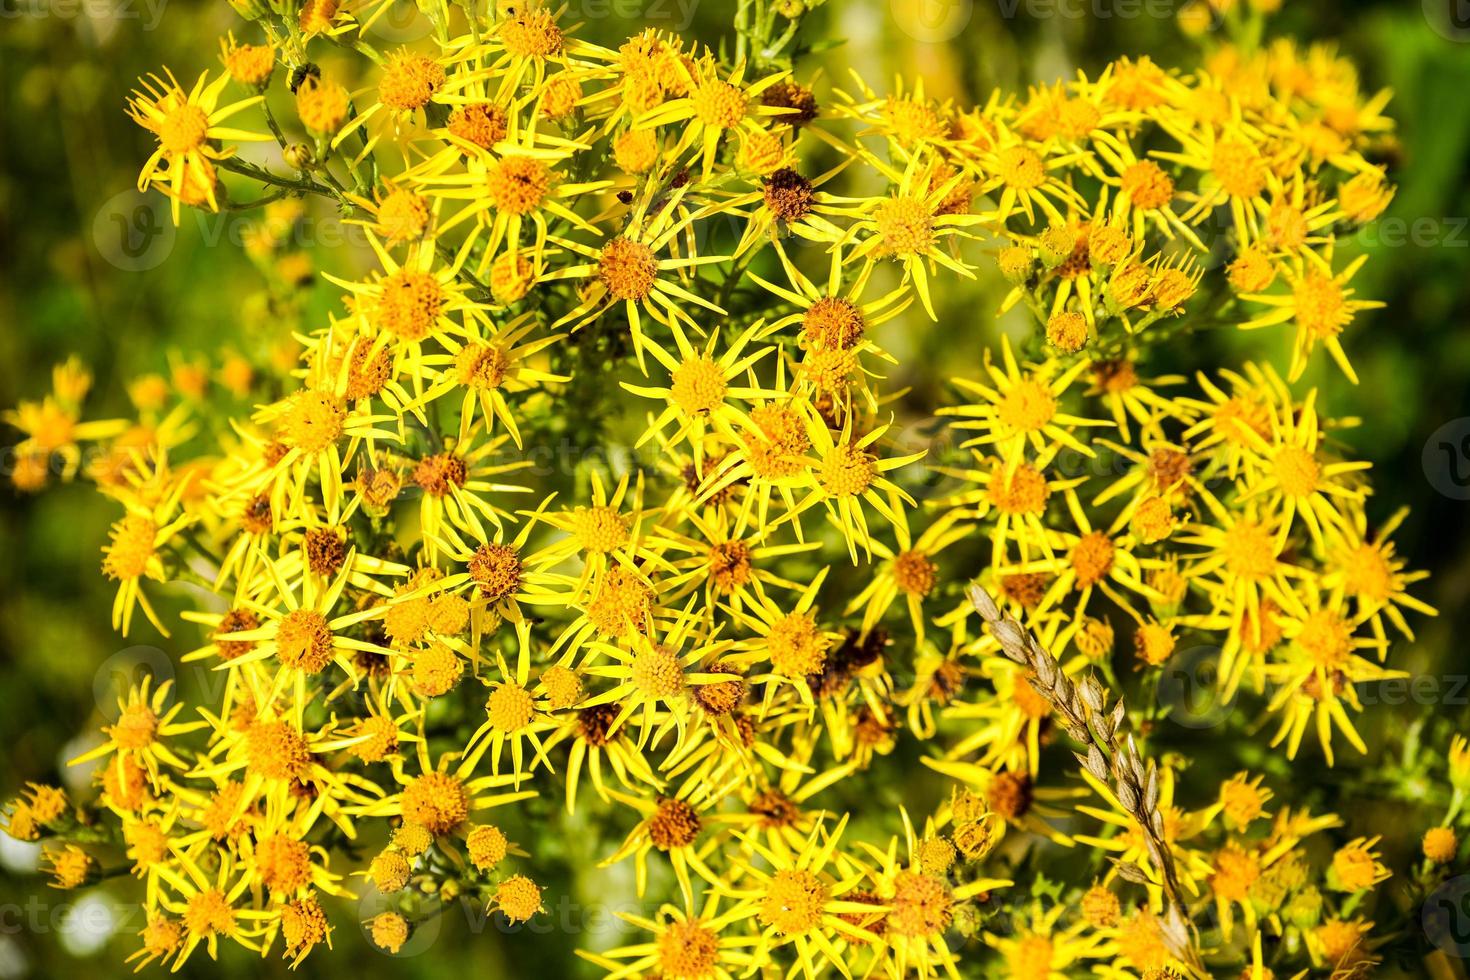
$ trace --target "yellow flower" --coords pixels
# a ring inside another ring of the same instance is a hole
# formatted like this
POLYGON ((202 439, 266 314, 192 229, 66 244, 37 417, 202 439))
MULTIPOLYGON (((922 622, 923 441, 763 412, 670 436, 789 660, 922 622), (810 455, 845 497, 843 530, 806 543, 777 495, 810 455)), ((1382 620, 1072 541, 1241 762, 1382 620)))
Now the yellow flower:
POLYGON ((173 218, 177 224, 180 202, 207 204, 211 210, 218 210, 215 164, 232 156, 234 148, 219 145, 224 141, 266 140, 270 136, 221 125, 225 120, 263 101, 261 95, 220 106, 220 98, 231 77, 225 72, 211 82, 205 71, 187 92, 167 69, 165 79, 153 74, 140 81, 140 86, 129 99, 128 112, 136 123, 154 134, 159 144, 141 169, 138 184, 140 190, 159 184, 173 199, 173 218))

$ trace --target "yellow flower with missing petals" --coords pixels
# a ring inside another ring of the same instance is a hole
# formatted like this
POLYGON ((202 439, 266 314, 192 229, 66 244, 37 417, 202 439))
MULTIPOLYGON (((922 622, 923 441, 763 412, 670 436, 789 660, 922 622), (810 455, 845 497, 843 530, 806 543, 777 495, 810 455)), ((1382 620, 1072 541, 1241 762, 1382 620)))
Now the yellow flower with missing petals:
POLYGON ((140 190, 157 185, 173 198, 173 219, 178 223, 180 203, 207 204, 211 210, 218 210, 216 164, 232 156, 235 148, 220 145, 226 141, 250 141, 270 139, 267 135, 222 125, 227 119, 263 101, 259 95, 221 106, 219 100, 231 76, 224 72, 211 82, 205 71, 187 92, 167 69, 163 78, 153 74, 140 81, 140 86, 129 99, 128 112, 136 123, 154 134, 159 144, 140 171, 138 186, 140 190))

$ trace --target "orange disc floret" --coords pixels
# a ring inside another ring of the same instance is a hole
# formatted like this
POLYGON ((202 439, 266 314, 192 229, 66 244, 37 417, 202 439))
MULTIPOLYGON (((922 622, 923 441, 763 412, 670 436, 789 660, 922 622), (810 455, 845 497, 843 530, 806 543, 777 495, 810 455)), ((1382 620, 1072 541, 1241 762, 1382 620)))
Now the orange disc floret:
POLYGON ((602 635, 620 635, 630 631, 642 632, 646 629, 654 592, 638 576, 620 564, 609 569, 596 593, 586 607, 586 617, 602 635))
POLYGON ((1045 594, 1051 580, 1047 573, 1015 573, 1003 576, 1001 580, 1001 592, 1008 599, 1028 609, 1037 607, 1045 594))
POLYGON ((346 542, 342 532, 334 527, 309 528, 305 533, 304 540, 308 566, 312 573, 320 577, 330 577, 340 570, 345 562, 347 555, 346 542))
POLYGON ((462 458, 450 452, 426 456, 419 460, 415 466, 412 476, 414 483, 431 496, 442 497, 465 485, 468 476, 466 463, 462 458))
POLYGON ((149 918, 140 935, 144 950, 151 956, 166 957, 178 948, 183 939, 183 931, 179 921, 163 916, 149 918))
POLYGON ((409 937, 409 926, 407 920, 397 912, 383 912, 374 917, 369 924, 369 930, 372 940, 378 947, 394 954, 398 953, 409 937))
POLYGON ((1344 592, 1352 596, 1376 604, 1386 604, 1394 594, 1396 577, 1393 564, 1382 543, 1365 543, 1354 547, 1346 548, 1339 552, 1334 560, 1342 576, 1344 592))
POLYGON ((335 443, 343 434, 346 418, 346 412, 340 400, 326 393, 312 390, 301 390, 292 396, 286 412, 281 419, 281 437, 288 444, 304 453, 317 453, 335 443))
POLYGON ((1011 700, 1026 718, 1040 719, 1048 717, 1052 710, 1051 703, 1038 691, 1034 681, 1034 674, 1029 674, 1017 678, 1012 688, 1011 700))
POLYGON ((1354 841, 1338 850, 1334 855, 1332 863, 1332 870, 1343 889, 1350 892, 1361 891, 1372 887, 1378 880, 1380 866, 1367 844, 1362 841, 1354 841))
POLYGON ((574 112, 583 95, 582 85, 574 78, 564 74, 551 79, 546 83, 541 92, 540 111, 547 118, 555 120, 561 119, 574 112))
POLYGON ((275 51, 273 47, 266 45, 239 44, 231 38, 227 44, 223 44, 222 62, 233 80, 249 87, 262 87, 268 82, 275 66, 275 51))
POLYGON ((446 125, 450 134, 483 149, 489 149, 505 139, 508 133, 509 115, 504 108, 494 104, 480 102, 457 107, 449 114, 446 125))
POLYGON ((342 6, 342 0, 302 0, 297 22, 302 31, 308 35, 323 34, 331 30, 334 21, 342 6))
POLYGON ((646 245, 622 236, 612 238, 600 251, 598 266, 598 278, 614 299, 621 300, 638 300, 646 298, 650 294, 657 279, 658 263, 651 249, 646 245))
POLYGON ((1145 210, 1153 210, 1165 207, 1172 201, 1174 194, 1174 182, 1155 162, 1146 160, 1134 164, 1125 169, 1121 176, 1123 192, 1127 194, 1134 205, 1145 210))
POLYGON ((502 22, 498 30, 498 36, 507 53, 515 57, 524 58, 545 59, 556 55, 562 51, 565 41, 564 33, 556 24, 554 15, 546 9, 532 9, 502 22))
POLYGON ((424 235, 430 220, 430 213, 427 201, 420 195, 406 189, 399 188, 392 191, 383 199, 378 208, 377 219, 378 230, 393 244, 417 240, 424 235))
POLYGON ((328 940, 330 928, 326 914, 317 900, 311 896, 287 904, 281 908, 282 935, 285 942, 287 955, 292 956, 311 947, 328 940))
POLYGON ((894 893, 887 903, 891 907, 886 920, 888 930, 898 935, 916 937, 941 934, 948 928, 953 917, 953 897, 941 878, 906 870, 896 874, 893 885, 894 893))
POLYGON ((714 975, 719 953, 719 935, 694 918, 686 921, 669 921, 655 941, 661 975, 674 980, 703 980, 714 975))
POLYGON ((1313 268, 1294 286, 1294 296, 1297 324, 1311 336, 1320 340, 1327 340, 1337 336, 1353 317, 1343 286, 1332 277, 1313 268))
POLYGON ((1225 532, 1219 550, 1224 559, 1226 568, 1232 574, 1250 580, 1259 580, 1269 577, 1276 569, 1276 550, 1273 537, 1266 527, 1253 519, 1240 519, 1225 532))
POLYGON ((453 689, 463 674, 463 663, 454 650, 442 643, 435 643, 414 653, 411 671, 412 685, 415 692, 425 697, 439 697, 453 689))
POLYGON ((646 696, 657 698, 669 698, 681 692, 685 686, 683 666, 677 654, 670 648, 662 644, 651 644, 638 653, 630 666, 629 679, 646 696))
POLYGON ((731 540, 713 544, 710 549, 708 563, 710 579, 720 593, 729 593, 750 582, 753 576, 750 545, 742 541, 731 540))
POLYGON ((1175 526, 1175 519, 1169 504, 1158 496, 1150 496, 1143 499, 1135 509, 1130 521, 1130 527, 1146 545, 1156 543, 1170 536, 1175 526))
POLYGON ((779 81, 765 88, 761 94, 761 101, 764 106, 792 110, 775 117, 776 121, 793 127, 799 127, 815 119, 818 113, 818 104, 811 90, 788 78, 779 81))
POLYGON ((987 500, 1002 513, 1014 516, 1043 513, 1050 493, 1044 474, 1029 464, 1022 463, 1008 474, 999 464, 993 470, 987 490, 987 500))
POLYGON ((531 724, 537 711, 534 696, 524 688, 513 682, 506 682, 494 688, 486 701, 486 713, 488 722, 494 730, 502 732, 515 732, 531 724))
POLYGON ((64 790, 44 784, 31 782, 27 784, 29 792, 25 804, 36 823, 44 825, 55 821, 68 812, 69 808, 68 798, 64 790))
POLYGON ((1288 445, 1277 452, 1272 462, 1272 472, 1284 494, 1294 497, 1308 497, 1317 491, 1321 474, 1321 466, 1311 451, 1295 445, 1288 445))
POLYGON ((627 543, 629 534, 629 520, 614 508, 605 506, 578 507, 571 516, 572 532, 582 550, 591 554, 603 554, 611 552, 627 543))
POLYGON ((1148 622, 1140 626, 1135 634, 1136 651, 1140 660, 1151 666, 1159 666, 1169 659, 1175 650, 1176 641, 1171 631, 1166 625, 1155 622, 1148 622))
POLYGON ((777 219, 789 223, 801 220, 811 213, 814 202, 814 191, 811 182, 789 167, 783 167, 773 171, 764 183, 763 198, 765 206, 777 219))
POLYGON ((1025 378, 1016 383, 1006 392, 996 408, 997 417, 1004 426, 1019 432, 1034 432, 1040 430, 1052 421, 1057 411, 1057 400, 1048 387, 1033 378, 1025 378))
POLYGON ((775 673, 788 678, 798 678, 820 673, 825 665, 830 638, 820 630, 812 616, 802 613, 790 613, 778 619, 771 625, 767 640, 768 655, 775 673))
POLYGON ((435 771, 426 773, 407 784, 403 790, 400 806, 404 820, 420 825, 436 836, 447 834, 461 824, 468 817, 470 802, 464 784, 456 777, 448 773, 435 771))
POLYGON ((491 201, 498 210, 511 215, 526 215, 537 209, 551 189, 552 173, 545 163, 533 157, 507 154, 486 170, 486 191, 491 201))
POLYGON ((286 894, 293 894, 310 884, 312 876, 310 846, 305 842, 277 833, 262 838, 255 846, 255 858, 258 875, 265 886, 275 892, 286 894))
POLYGON ((935 109, 925 102, 909 98, 898 98, 889 96, 879 110, 882 119, 892 131, 892 135, 901 145, 908 146, 920 141, 941 139, 948 134, 948 126, 935 109))
POLYGON ((85 851, 75 845, 66 845, 62 847, 49 847, 42 853, 53 877, 52 884, 59 889, 74 889, 82 886, 92 879, 98 868, 96 861, 85 851))
POLYGON ((364 738, 351 746, 350 751, 358 758, 365 762, 380 762, 397 752, 399 730, 393 719, 386 715, 373 715, 359 721, 353 731, 353 736, 364 738))
POLYGON ((1006 952, 1005 958, 1008 975, 1015 980, 1046 980, 1056 972, 1053 966, 1056 951, 1052 939, 1042 935, 1032 934, 1020 937, 1006 952))
POLYGON ((1354 645, 1351 625, 1339 614, 1328 608, 1310 612, 1302 622, 1294 642, 1317 664, 1328 669, 1344 666, 1351 656, 1354 645))
POLYGON ((377 889, 385 894, 390 894, 405 888, 412 875, 412 865, 404 854, 394 849, 381 851, 369 864, 368 875, 377 889))
POLYGON ((1266 801, 1260 787, 1243 778, 1237 777, 1223 784, 1221 788, 1220 801, 1223 813, 1229 825, 1235 829, 1242 829, 1262 815, 1266 801))
POLYGON ((1422 851, 1426 859, 1435 865, 1444 865, 1454 860, 1458 850, 1458 840, 1455 831, 1449 827, 1442 826, 1432 828, 1425 832, 1422 839, 1422 851))
POLYGON ((609 704, 599 704, 580 709, 577 714, 577 736, 589 746, 598 747, 607 745, 611 739, 611 727, 620 712, 617 706, 609 704))
POLYGON ((808 350, 800 366, 798 374, 800 380, 811 385, 820 392, 840 392, 848 388, 859 365, 856 353, 850 350, 813 348, 808 350))
POLYGON ((482 596, 493 603, 514 595, 522 585, 523 565, 518 553, 513 546, 495 543, 489 543, 479 547, 470 557, 467 564, 467 571, 482 596))
POLYGON ((472 863, 480 870, 491 870, 504 859, 508 851, 509 843, 503 831, 492 825, 479 825, 471 829, 466 839, 466 847, 472 863))
POLYGON ((1211 160, 1211 171, 1223 189, 1232 197, 1243 200, 1254 198, 1261 193, 1266 183, 1267 169, 1256 150, 1248 144, 1236 139, 1226 138, 1216 143, 1211 160))
POLYGON ((923 873, 927 875, 944 875, 952 866, 957 856, 956 847, 944 836, 930 836, 919 841, 916 853, 916 862, 923 873))
POLYGON ((803 347, 823 349, 830 348, 845 350, 853 348, 862 340, 866 327, 866 321, 860 308, 849 300, 839 297, 822 297, 813 302, 803 315, 800 342, 803 347))
POLYGON ((1104 267, 1113 266, 1125 259, 1133 250, 1133 238, 1123 229, 1115 225, 1098 222, 1089 224, 1086 239, 1086 256, 1089 266, 1104 267))
POLYGON ((1094 531, 1081 536, 1069 555, 1069 559, 1076 577, 1076 586, 1080 589, 1091 587, 1106 578, 1112 569, 1116 550, 1112 541, 1104 532, 1094 531))
POLYGON ((758 907, 758 917, 762 924, 773 929, 782 936, 799 935, 814 929, 821 923, 825 904, 831 895, 828 887, 810 870, 794 868, 777 870, 768 881, 758 907))
POLYGON ((374 324, 393 336, 406 341, 415 341, 425 339, 437 328, 439 319, 447 306, 448 298, 441 284, 434 275, 405 268, 396 271, 380 282, 376 302, 372 304, 371 313, 374 324))
POLYGON ((899 196, 882 200, 874 210, 873 217, 882 252, 901 257, 923 255, 934 245, 934 215, 928 205, 915 197, 899 196))
POLYGON ((455 357, 456 378, 462 386, 484 391, 495 390, 503 384, 511 365, 510 357, 502 346, 480 343, 467 343, 455 357))
POLYGON ((546 693, 550 707, 554 710, 563 710, 573 706, 582 699, 583 689, 581 677, 576 671, 562 665, 552 664, 540 675, 540 682, 546 693))
POLYGON ((128 704, 121 713, 116 723, 110 726, 104 726, 103 730, 121 750, 137 750, 146 748, 154 742, 157 733, 158 719, 155 713, 146 702, 128 704))
POLYGON ((696 810, 686 801, 665 797, 659 799, 656 811, 648 818, 647 829, 650 841, 659 849, 664 851, 687 846, 693 843, 701 829, 701 820, 696 810))
POLYGON ((746 694, 746 684, 735 667, 722 663, 716 663, 703 668, 702 672, 730 675, 730 680, 700 685, 695 688, 694 693, 695 700, 706 711, 713 715, 720 716, 729 715, 738 709, 744 701, 746 694))
POLYGON ((997 154, 996 171, 1006 186, 1015 190, 1033 190, 1045 183, 1046 171, 1042 158, 1033 150, 1028 147, 1019 145, 1003 149, 997 154))
POLYGON ((403 49, 395 51, 383 69, 378 88, 379 100, 388 108, 401 111, 409 111, 423 108, 446 82, 444 67, 425 55, 403 49))
POLYGON ((528 921, 540 910, 542 889, 525 875, 514 875, 501 882, 496 889, 494 899, 501 912, 513 923, 528 921))
POLYGON ((536 279, 535 267, 523 250, 516 252, 505 251, 492 262, 489 274, 489 283, 493 298, 500 303, 513 303, 523 298, 534 284, 536 279))
POLYGON ((613 142, 614 159, 620 170, 629 175, 637 175, 649 171, 657 163, 661 149, 657 133, 651 129, 629 129, 618 135, 613 142))
POLYGON ((931 558, 916 549, 900 552, 894 559, 893 571, 895 583, 902 592, 921 598, 927 596, 935 587, 937 580, 937 566, 931 558))
POLYGON ((155 523, 146 516, 138 514, 128 514, 114 524, 110 530, 110 543, 103 548, 102 570, 111 579, 135 579, 143 576, 147 573, 156 553, 155 540, 157 529, 155 523))
POLYGON ((1033 799, 1032 782, 1027 774, 1007 771, 996 774, 985 791, 985 800, 992 810, 1007 820, 1014 820, 1026 814, 1030 809, 1033 799))
POLYGON ((209 125, 208 116, 200 106, 183 100, 181 96, 177 100, 177 104, 167 110, 162 120, 157 123, 156 133, 162 150, 167 156, 179 156, 199 149, 206 142, 209 125))
POLYGON ((1094 884, 1083 896, 1081 902, 1081 911, 1084 919, 1094 928, 1101 929, 1111 928, 1117 924, 1121 911, 1121 904, 1116 894, 1104 885, 1094 884))
POLYGON ((313 763, 313 757, 305 737, 287 721, 255 722, 247 730, 245 744, 249 772, 267 779, 290 781, 298 780, 309 771, 313 763))
POLYGON ((1247 293, 1262 292, 1270 286, 1276 277, 1276 268, 1268 250, 1259 245, 1253 245, 1239 253, 1227 268, 1227 276, 1230 283, 1238 292, 1247 293))
POLYGON ((305 608, 290 611, 279 622, 276 635, 277 655, 283 665, 310 674, 318 673, 331 662, 335 652, 333 634, 327 621, 321 613, 305 608))
POLYGON ((1049 343, 1064 353, 1074 353, 1086 344, 1089 334, 1087 323, 1083 315, 1073 311, 1060 311, 1049 318, 1046 328, 1046 335, 1049 343))
POLYGON ((823 490, 833 497, 847 497, 859 495, 869 489, 877 475, 876 457, 855 445, 849 444, 838 444, 823 457, 818 472, 818 480, 823 490))
POLYGON ((200 891, 188 900, 183 913, 183 921, 187 930, 196 938, 208 938, 217 935, 231 935, 235 929, 235 912, 224 892, 218 889, 211 888, 200 891))
POLYGON ((687 357, 672 371, 670 398, 686 416, 706 415, 723 406, 728 387, 723 369, 707 354, 702 353, 687 357))
POLYGON ((719 79, 712 79, 699 85, 692 95, 694 112, 699 120, 707 126, 722 129, 729 129, 739 125, 747 110, 747 97, 739 87, 719 79))
POLYGON ((1244 902, 1249 900, 1251 887, 1261 877, 1260 856, 1253 851, 1246 850, 1232 843, 1223 848, 1215 854, 1213 862, 1216 870, 1211 878, 1211 885, 1217 897, 1231 902, 1244 902))

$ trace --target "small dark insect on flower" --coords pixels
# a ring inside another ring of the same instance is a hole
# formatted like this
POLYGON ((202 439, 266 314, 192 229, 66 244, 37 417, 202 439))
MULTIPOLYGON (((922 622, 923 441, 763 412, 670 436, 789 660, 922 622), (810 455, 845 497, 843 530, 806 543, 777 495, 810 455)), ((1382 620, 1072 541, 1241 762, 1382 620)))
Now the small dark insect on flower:
POLYGON ((298 90, 308 77, 319 80, 323 76, 320 67, 314 63, 308 62, 297 67, 292 71, 289 82, 289 88, 292 94, 296 94, 298 90))

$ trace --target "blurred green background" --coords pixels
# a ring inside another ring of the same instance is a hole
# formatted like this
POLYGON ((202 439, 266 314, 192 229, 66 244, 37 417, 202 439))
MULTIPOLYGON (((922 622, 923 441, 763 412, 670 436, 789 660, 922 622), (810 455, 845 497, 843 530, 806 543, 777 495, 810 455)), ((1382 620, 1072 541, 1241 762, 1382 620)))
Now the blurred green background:
MULTIPOLYGON (((261 297, 263 277, 239 246, 243 218, 186 219, 177 233, 159 229, 131 188, 151 142, 122 112, 137 75, 168 65, 186 82, 218 64, 218 37, 230 28, 254 42, 227 4, 128 0, 4 0, 0 50, 0 405, 46 393, 51 365, 76 352, 98 375, 88 417, 126 415, 126 381, 198 351, 269 351, 290 322, 261 297)), ((1363 418, 1345 437, 1375 468, 1374 518, 1408 503, 1414 512, 1398 536, 1400 551, 1435 577, 1418 592, 1443 611, 1414 644, 1394 647, 1396 667, 1448 677, 1470 673, 1465 607, 1470 600, 1470 504, 1442 492, 1450 459, 1426 444, 1443 424, 1470 414, 1470 107, 1470 34, 1441 27, 1437 1, 1336 2, 1290 2, 1273 21, 1273 33, 1333 41, 1360 66, 1365 91, 1390 86, 1403 150, 1392 175, 1400 189, 1376 236, 1352 243, 1374 254, 1354 283, 1360 296, 1384 300, 1388 307, 1362 316, 1345 340, 1363 383, 1353 390, 1320 357, 1313 367, 1328 412, 1363 418)), ((175 656, 190 648, 192 636, 161 641, 145 627, 123 642, 107 627, 111 591, 97 567, 112 507, 79 482, 25 498, 0 490, 0 792, 9 798, 27 778, 65 783, 69 741, 98 724, 97 673, 148 653, 117 654, 132 644, 153 644, 175 656)), ((1094 75, 1111 57, 1146 54, 1168 67, 1196 57, 1169 16, 1170 4, 1110 5, 1099 0, 1045 5, 953 0, 834 0, 812 14, 807 31, 845 43, 810 60, 824 67, 818 97, 856 65, 879 92, 895 74, 922 75, 929 95, 981 102, 995 86, 1016 92, 1084 69, 1094 75)), ((565 868, 548 897, 569 891, 579 899, 545 935, 505 937, 451 915, 418 955, 395 961, 369 949, 346 914, 336 913, 335 955, 312 955, 298 975, 333 976, 360 966, 382 976, 565 975, 588 929, 600 946, 615 939, 599 903, 632 892, 627 868, 597 873, 590 838, 575 823, 545 862, 565 868)), ((91 976, 122 976, 140 919, 125 919, 132 883, 114 883, 81 895, 52 892, 32 870, 34 850, 0 838, 0 977, 56 977, 82 966, 91 976)), ((910 313, 885 327, 884 344, 898 355, 921 402, 995 338, 998 283, 983 278, 973 286, 947 278, 938 293, 943 330, 910 313)), ((648 23, 712 42, 727 32, 730 3, 573 0, 567 20, 584 20, 583 36, 611 46, 648 23)), ((1232 363, 1253 354, 1284 364, 1284 331, 1207 336, 1174 366, 1232 363)), ((1443 733, 1467 720, 1464 705, 1408 704, 1371 710, 1364 725, 1379 735, 1432 716, 1443 733)), ((183 975, 221 977, 285 974, 284 965, 232 951, 216 966, 196 956, 183 975)), ((410 4, 400 4, 377 31, 382 46, 428 33, 410 4)), ((363 261, 324 235, 313 261, 343 272, 363 261)), ((332 299, 330 287, 316 286, 304 317, 321 316, 332 299)), ((1361 810, 1365 825, 1393 820, 1393 805, 1361 810)), ((1388 795, 1413 797, 1414 785, 1402 782, 1388 795)), ((1374 763, 1349 757, 1345 773, 1374 763)))

